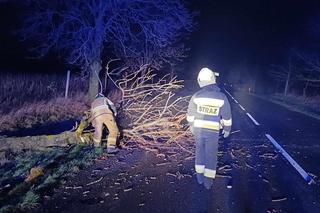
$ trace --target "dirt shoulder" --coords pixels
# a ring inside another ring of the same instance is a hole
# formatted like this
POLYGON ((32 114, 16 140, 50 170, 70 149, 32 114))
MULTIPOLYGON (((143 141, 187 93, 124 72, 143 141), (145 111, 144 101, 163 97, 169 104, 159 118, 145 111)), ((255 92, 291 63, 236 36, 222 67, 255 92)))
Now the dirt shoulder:
POLYGON ((222 195, 229 195, 226 185, 228 179, 223 172, 219 171, 219 176, 215 182, 214 190, 207 190, 196 182, 194 167, 194 158, 180 153, 155 154, 154 152, 146 151, 136 148, 123 150, 118 155, 109 157, 108 159, 98 160, 96 164, 82 171, 75 176, 69 179, 62 186, 55 190, 53 196, 46 196, 44 201, 40 207, 32 212, 40 212, 205 212, 209 210, 212 212, 219 210, 223 212, 228 212, 228 207, 231 206, 227 197, 222 195), (212 200, 216 191, 221 192, 221 195, 212 200))
MULTIPOLYGON (((193 164, 193 158, 185 158, 181 153, 161 154, 156 154, 136 148, 132 148, 123 150, 115 156, 111 156, 106 159, 100 159, 91 167, 82 171, 72 178, 71 178, 59 188, 55 190, 53 196, 46 196, 44 203, 35 212, 115 212, 119 210, 131 212, 135 212, 153 210, 154 213, 155 208, 166 209, 171 205, 174 210, 178 204, 172 199, 172 204, 168 204, 163 203, 163 207, 151 205, 155 197, 161 199, 163 189, 174 187, 179 182, 186 184, 184 187, 188 187, 190 181, 194 178, 194 172, 191 168, 193 164)), ((173 190, 171 196, 178 196, 178 190, 173 190)))
POLYGON ((250 93, 247 94, 249 95, 277 104, 286 108, 289 110, 303 114, 313 118, 319 119, 320 121, 320 111, 314 109, 306 104, 302 103, 302 101, 294 98, 285 98, 281 96, 274 95, 268 96, 259 95, 250 93))

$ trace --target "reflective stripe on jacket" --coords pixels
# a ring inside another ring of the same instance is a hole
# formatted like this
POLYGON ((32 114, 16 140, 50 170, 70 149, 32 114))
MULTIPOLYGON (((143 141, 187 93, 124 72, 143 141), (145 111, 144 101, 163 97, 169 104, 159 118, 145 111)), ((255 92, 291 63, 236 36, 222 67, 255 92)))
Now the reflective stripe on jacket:
POLYGON ((187 117, 188 122, 195 127, 200 128, 211 129, 209 130, 219 131, 222 127, 226 131, 230 132, 232 123, 232 119, 230 106, 229 102, 227 98, 220 90, 215 84, 211 84, 202 88, 202 89, 193 95, 189 103, 187 117))
POLYGON ((104 114, 113 114, 112 110, 109 108, 112 106, 109 106, 114 104, 111 101, 105 97, 99 97, 94 100, 91 105, 91 120, 95 119, 98 116, 104 114))

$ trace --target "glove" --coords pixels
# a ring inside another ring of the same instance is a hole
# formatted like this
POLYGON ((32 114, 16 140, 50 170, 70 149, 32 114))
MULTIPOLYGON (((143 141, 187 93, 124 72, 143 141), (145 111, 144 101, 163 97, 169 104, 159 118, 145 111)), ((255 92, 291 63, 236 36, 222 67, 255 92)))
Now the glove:
POLYGON ((230 133, 231 132, 225 131, 224 132, 223 137, 225 138, 229 137, 230 133))

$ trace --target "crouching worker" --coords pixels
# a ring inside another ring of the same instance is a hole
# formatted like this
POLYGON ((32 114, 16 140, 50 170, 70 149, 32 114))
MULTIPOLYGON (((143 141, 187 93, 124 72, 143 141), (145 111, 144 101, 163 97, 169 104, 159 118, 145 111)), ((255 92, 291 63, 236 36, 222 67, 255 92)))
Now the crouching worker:
POLYGON ((119 130, 116 123, 115 117, 117 114, 116 108, 112 102, 102 94, 99 93, 96 97, 94 101, 92 102, 91 107, 90 114, 86 113, 81 122, 77 130, 76 129, 76 134, 81 137, 82 131, 91 123, 95 130, 92 137, 93 142, 95 147, 99 147, 102 145, 101 141, 103 130, 104 124, 107 128, 109 133, 107 139, 107 153, 112 154, 116 153, 120 150, 117 147, 117 141, 119 133, 119 130))
POLYGON ((201 88, 202 89, 193 95, 189 103, 187 115, 187 119, 191 127, 191 130, 195 136, 196 146, 195 168, 197 175, 197 180, 199 184, 204 184, 205 188, 210 189, 213 184, 213 180, 216 175, 217 158, 218 150, 218 145, 220 128, 223 127, 223 133, 225 138, 228 137, 230 132, 232 123, 230 105, 225 95, 220 90, 216 83, 216 77, 218 74, 207 68, 200 69, 198 76, 198 82, 201 88))

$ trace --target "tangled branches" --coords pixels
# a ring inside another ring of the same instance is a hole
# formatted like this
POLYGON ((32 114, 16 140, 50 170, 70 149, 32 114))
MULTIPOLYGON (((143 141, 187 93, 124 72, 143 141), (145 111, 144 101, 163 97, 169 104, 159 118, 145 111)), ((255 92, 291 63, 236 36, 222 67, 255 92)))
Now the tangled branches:
MULTIPOLYGON (((140 147, 153 150, 156 149, 173 149, 177 148, 182 149, 187 152, 191 152, 184 146, 189 146, 188 141, 190 141, 190 133, 186 124, 185 118, 189 97, 176 97, 175 92, 183 87, 182 83, 183 81, 169 75, 159 77, 147 68, 143 67, 136 72, 128 74, 124 74, 122 78, 114 82, 121 91, 120 124, 124 129, 123 131, 126 141, 133 141, 138 143, 140 147)), ((107 74, 112 77, 112 72, 107 74)))

